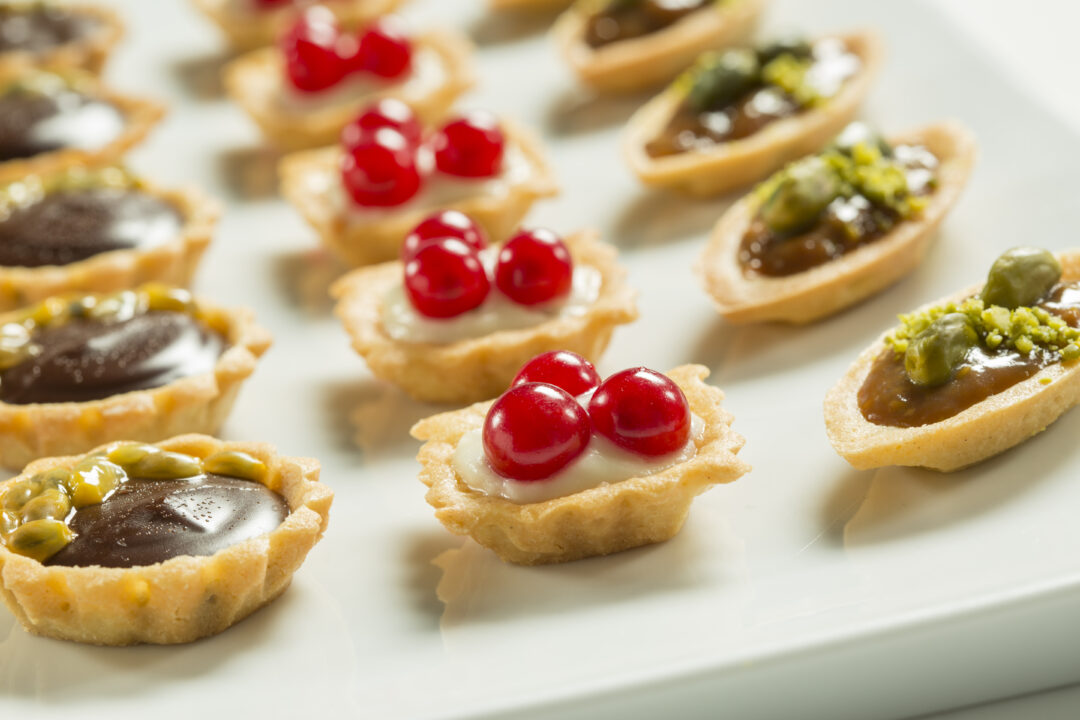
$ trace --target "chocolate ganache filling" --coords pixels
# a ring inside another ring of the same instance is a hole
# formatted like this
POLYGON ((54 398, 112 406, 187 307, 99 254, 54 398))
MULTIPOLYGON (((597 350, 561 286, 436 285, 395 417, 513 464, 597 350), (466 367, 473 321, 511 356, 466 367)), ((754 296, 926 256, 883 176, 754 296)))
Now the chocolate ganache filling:
POLYGON ((184 220, 176 208, 161 198, 135 189, 103 188, 80 188, 50 192, 37 202, 15 209, 0 224, 0 267, 35 267, 73 263, 101 253, 124 249, 157 247, 179 236, 184 220))
POLYGON ((78 41, 96 32, 102 23, 95 17, 84 13, 73 12, 64 8, 36 5, 29 7, 0 7, 0 53, 18 51, 43 53, 63 45, 78 41))
POLYGON ((108 102, 68 89, 45 93, 16 88, 0 96, 0 161, 27 158, 65 148, 91 150, 103 147, 117 138, 124 129, 124 117, 120 110, 108 102))
POLYGON ((224 338, 188 313, 167 311, 149 311, 124 320, 73 319, 35 332, 32 340, 39 352, 0 373, 0 401, 11 404, 78 402, 100 399, 122 393, 159 387, 182 378, 212 371, 226 344, 224 338))

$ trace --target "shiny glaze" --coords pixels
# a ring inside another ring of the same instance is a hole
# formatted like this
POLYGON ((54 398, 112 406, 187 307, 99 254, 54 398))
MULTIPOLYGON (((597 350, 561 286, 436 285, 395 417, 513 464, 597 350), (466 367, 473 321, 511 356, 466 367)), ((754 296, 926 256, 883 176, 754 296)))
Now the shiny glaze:
POLYGON ((67 89, 48 94, 19 90, 0 95, 0 161, 27 158, 65 148, 91 150, 103 147, 117 138, 124 129, 124 118, 120 110, 105 101, 67 89))
POLYGON ((28 7, 0 7, 0 53, 18 51, 42 54, 63 45, 83 39, 98 30, 102 24, 97 18, 84 13, 73 12, 60 7, 35 6, 28 7))
POLYGON ((599 48, 612 43, 637 38, 660 31, 693 13, 715 2, 715 0, 615 0, 608 3, 604 8, 587 19, 585 31, 585 41, 591 48, 599 48))

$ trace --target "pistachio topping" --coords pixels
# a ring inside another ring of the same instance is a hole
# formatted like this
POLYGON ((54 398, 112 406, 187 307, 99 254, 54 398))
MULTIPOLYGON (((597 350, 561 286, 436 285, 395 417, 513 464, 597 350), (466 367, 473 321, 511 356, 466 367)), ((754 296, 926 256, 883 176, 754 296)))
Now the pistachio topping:
POLYGON ((115 445, 104 451, 85 456, 69 467, 58 467, 30 477, 21 478, 0 487, 0 538, 10 551, 44 562, 65 547, 74 537, 68 522, 79 509, 104 502, 132 477, 147 480, 181 480, 205 474, 219 475, 262 483, 268 475, 267 464, 250 454, 237 451, 220 451, 205 458, 166 450, 146 443, 127 442, 115 445))
POLYGON ((0 221, 5 220, 17 209, 36 203, 49 193, 76 190, 101 188, 106 189, 131 189, 143 187, 144 183, 123 167, 113 166, 98 168, 75 166, 60 172, 44 176, 30 175, 0 187, 0 221))
POLYGON ((1062 272, 1061 264, 1049 250, 1026 247, 1017 247, 1007 251, 997 258, 992 266, 980 295, 987 304, 1012 309, 1033 305, 1043 298, 1060 279, 1062 272))

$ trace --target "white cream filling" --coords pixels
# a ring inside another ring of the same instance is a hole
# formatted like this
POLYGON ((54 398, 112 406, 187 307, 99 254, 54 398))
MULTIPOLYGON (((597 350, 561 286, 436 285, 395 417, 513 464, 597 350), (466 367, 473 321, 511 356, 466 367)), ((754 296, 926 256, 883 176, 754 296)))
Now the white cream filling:
MULTIPOLYGON (((696 444, 704 434, 704 420, 696 415, 691 415, 691 436, 685 446, 677 451, 659 458, 646 458, 621 448, 605 438, 594 433, 585 451, 555 475, 539 481, 521 481, 502 477, 493 470, 487 460, 483 447, 482 428, 475 429, 462 436, 452 456, 452 467, 462 481, 471 488, 490 496, 497 496, 518 504, 535 503, 580 492, 592 488, 616 483, 630 478, 651 475, 691 459, 696 453, 696 444)), ((586 407, 592 391, 577 398, 586 407)))
POLYGON ((821 96, 827 98, 835 96, 847 80, 856 75, 861 70, 862 62, 858 55, 849 51, 844 42, 838 38, 826 38, 815 43, 812 50, 813 62, 807 70, 805 82, 821 96))
MULTIPOLYGON (((447 344, 466 339, 484 336, 495 332, 532 327, 557 317, 581 317, 598 298, 602 283, 601 272, 590 266, 575 265, 571 289, 566 297, 542 305, 524 306, 513 302, 493 285, 489 295, 479 307, 455 317, 443 319, 429 318, 419 313, 409 300, 401 283, 395 284, 383 298, 381 306, 381 321, 383 332, 392 339, 405 342, 447 344)), ((493 277, 499 247, 489 247, 480 254, 489 276, 493 277)))

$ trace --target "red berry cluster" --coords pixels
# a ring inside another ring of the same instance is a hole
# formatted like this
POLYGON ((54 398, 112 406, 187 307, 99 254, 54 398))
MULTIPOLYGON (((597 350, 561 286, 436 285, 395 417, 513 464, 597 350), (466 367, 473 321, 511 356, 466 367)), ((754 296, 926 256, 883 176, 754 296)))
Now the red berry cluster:
POLYGON ((403 244, 404 286, 412 305, 423 315, 434 318, 450 318, 471 310, 483 303, 493 285, 513 302, 527 306, 548 302, 567 295, 572 285, 573 265, 569 250, 556 234, 546 229, 522 230, 505 244, 499 252, 492 279, 478 254, 488 245, 484 232, 472 219, 459 211, 445 210, 428 217, 407 236, 403 244))
POLYGON ((500 475, 519 481, 534 481, 549 478, 584 452, 595 432, 618 446, 646 458, 656 458, 676 452, 689 441, 691 429, 691 414, 687 400, 678 386, 663 374, 641 367, 622 370, 602 382, 594 367, 587 359, 569 351, 554 351, 537 356, 523 367, 507 392, 494 402, 487 415, 483 430, 483 445, 489 465, 500 475), (586 408, 576 397, 594 389, 586 408))
POLYGON ((333 87, 354 73, 363 73, 387 80, 399 79, 410 70, 412 63, 412 43, 390 20, 384 19, 355 34, 344 32, 331 11, 317 6, 305 11, 281 39, 280 48, 284 56, 287 77, 295 88, 304 92, 319 92, 333 87))
POLYGON ((505 139, 496 119, 488 113, 474 112, 450 121, 424 139, 421 126, 411 108, 400 101, 386 98, 369 107, 343 129, 341 139, 344 152, 341 171, 344 186, 354 201, 360 206, 393 207, 405 203, 420 190, 425 170, 419 160, 420 151, 430 152, 434 159, 435 170, 447 175, 476 179, 496 176, 501 170, 505 139))

